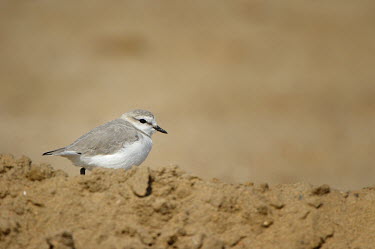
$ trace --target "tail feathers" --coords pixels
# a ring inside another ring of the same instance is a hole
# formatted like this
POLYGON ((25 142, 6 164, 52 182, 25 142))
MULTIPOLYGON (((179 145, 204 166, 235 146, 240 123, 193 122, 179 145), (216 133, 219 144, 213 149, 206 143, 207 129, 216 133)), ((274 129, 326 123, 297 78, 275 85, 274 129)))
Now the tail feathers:
POLYGON ((64 146, 64 148, 60 148, 55 150, 49 151, 42 154, 43 156, 48 155, 58 155, 62 153, 63 151, 64 153, 65 148, 64 146))

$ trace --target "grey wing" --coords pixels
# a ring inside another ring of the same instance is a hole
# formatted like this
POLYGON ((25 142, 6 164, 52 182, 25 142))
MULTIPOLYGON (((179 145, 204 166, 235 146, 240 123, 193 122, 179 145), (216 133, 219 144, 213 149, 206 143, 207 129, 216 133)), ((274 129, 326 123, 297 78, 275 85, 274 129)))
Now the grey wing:
POLYGON ((121 119, 117 119, 95 128, 89 132, 79 138, 73 143, 65 148, 66 151, 72 151, 86 155, 106 155, 114 153, 124 147, 126 143, 131 143, 139 140, 139 136, 136 129, 129 123, 121 119))

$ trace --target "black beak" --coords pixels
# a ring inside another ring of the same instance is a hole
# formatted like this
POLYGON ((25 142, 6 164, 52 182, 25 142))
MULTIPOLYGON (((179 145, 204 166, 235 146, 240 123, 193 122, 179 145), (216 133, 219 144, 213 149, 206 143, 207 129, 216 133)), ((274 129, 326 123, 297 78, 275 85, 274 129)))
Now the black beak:
POLYGON ((157 126, 155 127, 154 128, 154 129, 162 133, 168 134, 167 131, 158 126, 157 126))

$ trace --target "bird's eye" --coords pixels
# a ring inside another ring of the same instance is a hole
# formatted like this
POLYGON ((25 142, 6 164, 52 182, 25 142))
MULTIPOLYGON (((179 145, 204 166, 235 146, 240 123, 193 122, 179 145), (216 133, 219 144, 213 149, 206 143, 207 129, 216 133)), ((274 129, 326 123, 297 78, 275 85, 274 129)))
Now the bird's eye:
POLYGON ((148 122, 144 119, 143 119, 138 120, 142 123, 145 123, 148 122))

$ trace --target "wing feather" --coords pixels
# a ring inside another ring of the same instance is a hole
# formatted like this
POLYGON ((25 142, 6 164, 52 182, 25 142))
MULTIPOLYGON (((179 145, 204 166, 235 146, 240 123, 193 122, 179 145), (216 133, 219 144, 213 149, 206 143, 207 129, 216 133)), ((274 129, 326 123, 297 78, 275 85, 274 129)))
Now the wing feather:
POLYGON ((127 143, 132 143, 140 139, 136 128, 128 122, 121 119, 117 119, 97 127, 87 133, 79 138, 74 142, 70 145, 66 147, 66 151, 74 151, 88 156, 93 155, 105 155, 112 154, 124 147, 125 147, 127 143))

